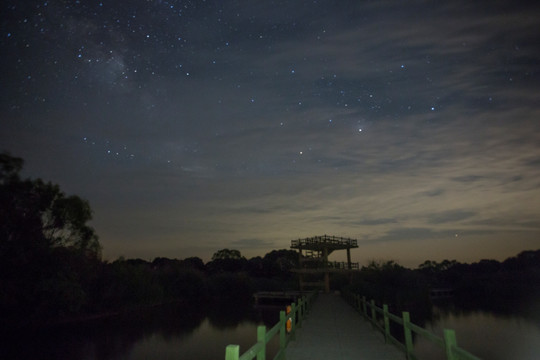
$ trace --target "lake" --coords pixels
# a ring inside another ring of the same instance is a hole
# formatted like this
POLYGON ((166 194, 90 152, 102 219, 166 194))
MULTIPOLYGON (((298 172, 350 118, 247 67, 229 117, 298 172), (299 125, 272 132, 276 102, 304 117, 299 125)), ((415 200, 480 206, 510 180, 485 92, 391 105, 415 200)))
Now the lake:
MULTIPOLYGON (((37 331, 16 336, 3 345, 0 358, 26 360, 72 360, 76 359, 93 360, 194 359, 224 359, 225 347, 229 344, 239 344, 242 353, 255 343, 257 325, 265 324, 268 329, 278 321, 280 307, 254 308, 250 306, 225 305, 208 309, 195 305, 188 306, 167 305, 103 319, 59 326, 45 331, 37 331)), ((487 311, 466 311, 433 307, 433 320, 424 326, 441 337, 443 328, 450 328, 456 331, 458 345, 477 356, 486 359, 537 359, 540 352, 540 323, 517 315, 502 315, 487 311)), ((421 338, 415 338, 415 352, 420 359, 444 359, 444 353, 421 338)), ((271 359, 277 351, 278 341, 276 336, 269 347, 267 358, 271 359)))
MULTIPOLYGON (((250 306, 233 305, 210 308, 193 305, 188 307, 171 304, 141 311, 134 311, 118 316, 113 316, 102 319, 82 322, 75 324, 65 324, 46 331, 40 330, 15 336, 2 346, 0 353, 0 359, 37 360, 73 360, 77 359, 92 360, 197 359, 224 359, 225 347, 229 344, 237 344, 241 346, 241 351, 245 351, 256 342, 257 325, 265 325, 269 328, 279 321, 279 312, 284 307, 274 307, 254 308, 250 306)), ((271 357, 276 353, 279 345, 277 337, 269 344, 268 353, 271 357)))
MULTIPOLYGON (((441 337, 445 328, 455 330, 458 346, 483 359, 498 360, 528 360, 539 359, 540 353, 540 322, 520 315, 496 313, 492 311, 480 310, 465 311, 454 307, 449 308, 433 306, 434 320, 423 326, 427 329, 441 337)), ((425 339, 418 337, 415 341, 415 354, 421 359, 445 359, 444 353, 425 339)))

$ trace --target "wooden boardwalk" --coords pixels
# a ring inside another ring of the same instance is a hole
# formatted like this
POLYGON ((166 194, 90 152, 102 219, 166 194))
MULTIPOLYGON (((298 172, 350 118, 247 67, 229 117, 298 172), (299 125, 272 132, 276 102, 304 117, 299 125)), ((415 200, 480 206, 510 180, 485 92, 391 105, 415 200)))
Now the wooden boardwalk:
POLYGON ((383 335, 372 328, 369 322, 365 321, 359 314, 338 295, 334 294, 319 294, 309 314, 303 322, 302 327, 296 330, 296 340, 290 342, 286 350, 286 360, 316 360, 321 359, 344 360, 353 359, 404 360, 406 355, 391 344, 385 344, 383 335))

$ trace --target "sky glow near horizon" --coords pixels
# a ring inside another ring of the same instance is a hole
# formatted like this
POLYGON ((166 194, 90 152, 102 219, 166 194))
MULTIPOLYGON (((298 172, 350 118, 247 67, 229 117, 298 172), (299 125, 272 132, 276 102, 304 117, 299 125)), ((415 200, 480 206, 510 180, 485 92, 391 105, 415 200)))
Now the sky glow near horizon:
POLYGON ((291 239, 327 234, 358 239, 360 247, 352 252, 353 260, 392 259, 412 268, 427 259, 471 262, 486 258, 503 259, 540 246, 540 7, 523 2, 339 1, 138 1, 87 2, 5 1, 2 5, 1 42, 0 150, 25 159, 25 176, 58 183, 67 194, 76 194, 88 200, 94 212, 93 224, 104 248, 104 259, 198 256, 207 262, 216 250, 235 247, 247 258, 290 246, 291 239))

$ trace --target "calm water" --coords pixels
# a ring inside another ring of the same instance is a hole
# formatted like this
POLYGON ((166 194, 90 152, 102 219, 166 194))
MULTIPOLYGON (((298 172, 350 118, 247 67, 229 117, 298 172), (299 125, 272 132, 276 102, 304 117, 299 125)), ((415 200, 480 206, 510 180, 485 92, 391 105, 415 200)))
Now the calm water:
MULTIPOLYGON (((504 315, 486 311, 475 311, 465 312, 457 310, 449 311, 436 307, 433 309, 436 320, 425 325, 425 328, 442 337, 444 328, 455 330, 458 346, 483 359, 500 360, 526 360, 540 359, 540 324, 531 319, 515 315, 504 315)), ((415 341, 415 352, 420 359, 445 359, 444 353, 425 339, 417 337, 415 341)))
MULTIPOLYGON (((225 307, 213 309, 204 309, 192 307, 164 306, 160 308, 74 325, 64 326, 44 332, 37 332, 17 336, 10 340, 3 339, 0 359, 41 360, 68 360, 82 359, 87 360, 198 359, 224 359, 225 347, 229 344, 239 344, 243 353, 256 342, 256 327, 264 323, 268 329, 278 321, 279 306, 264 309, 225 307)), ((458 345, 483 359, 538 359, 540 352, 540 324, 522 317, 498 315, 487 311, 461 312, 456 310, 451 311, 434 308, 434 320, 424 327, 441 336, 444 327, 456 330, 458 345)), ((444 353, 421 338, 415 338, 415 351, 420 359, 444 359, 444 353)), ((269 347, 267 358, 272 358, 277 350, 278 340, 276 336, 269 347)))
MULTIPOLYGON (((91 321, 76 325, 65 326, 15 337, 1 347, 0 359, 39 360, 74 360, 78 359, 91 360, 130 360, 157 359, 161 360, 174 359, 223 359, 227 344, 239 344, 241 351, 245 351, 256 342, 256 330, 258 325, 266 325, 269 330, 278 320, 280 307, 257 309, 250 307, 237 308, 233 306, 214 309, 189 308, 174 306, 166 306, 142 312, 133 312, 128 315, 112 317, 97 321, 91 321)), ((278 347, 277 337, 269 345, 267 355, 273 357, 278 347)))

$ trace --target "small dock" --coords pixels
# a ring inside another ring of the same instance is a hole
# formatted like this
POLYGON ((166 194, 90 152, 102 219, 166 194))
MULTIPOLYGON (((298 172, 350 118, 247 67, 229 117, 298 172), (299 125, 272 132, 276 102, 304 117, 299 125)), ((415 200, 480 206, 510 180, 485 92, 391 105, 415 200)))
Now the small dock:
POLYGON ((289 304, 297 301, 302 295, 306 295, 306 292, 296 291, 268 291, 264 292, 258 292, 254 294, 255 304, 259 305, 272 304, 280 304, 284 303, 289 304))
POLYGON ((308 316, 296 332, 296 340, 289 343, 286 350, 286 359, 291 360, 303 360, 324 359, 347 360, 351 359, 398 360, 405 360, 405 354, 391 344, 385 344, 384 338, 382 334, 374 330, 370 324, 338 295, 334 294, 319 294, 308 316))

